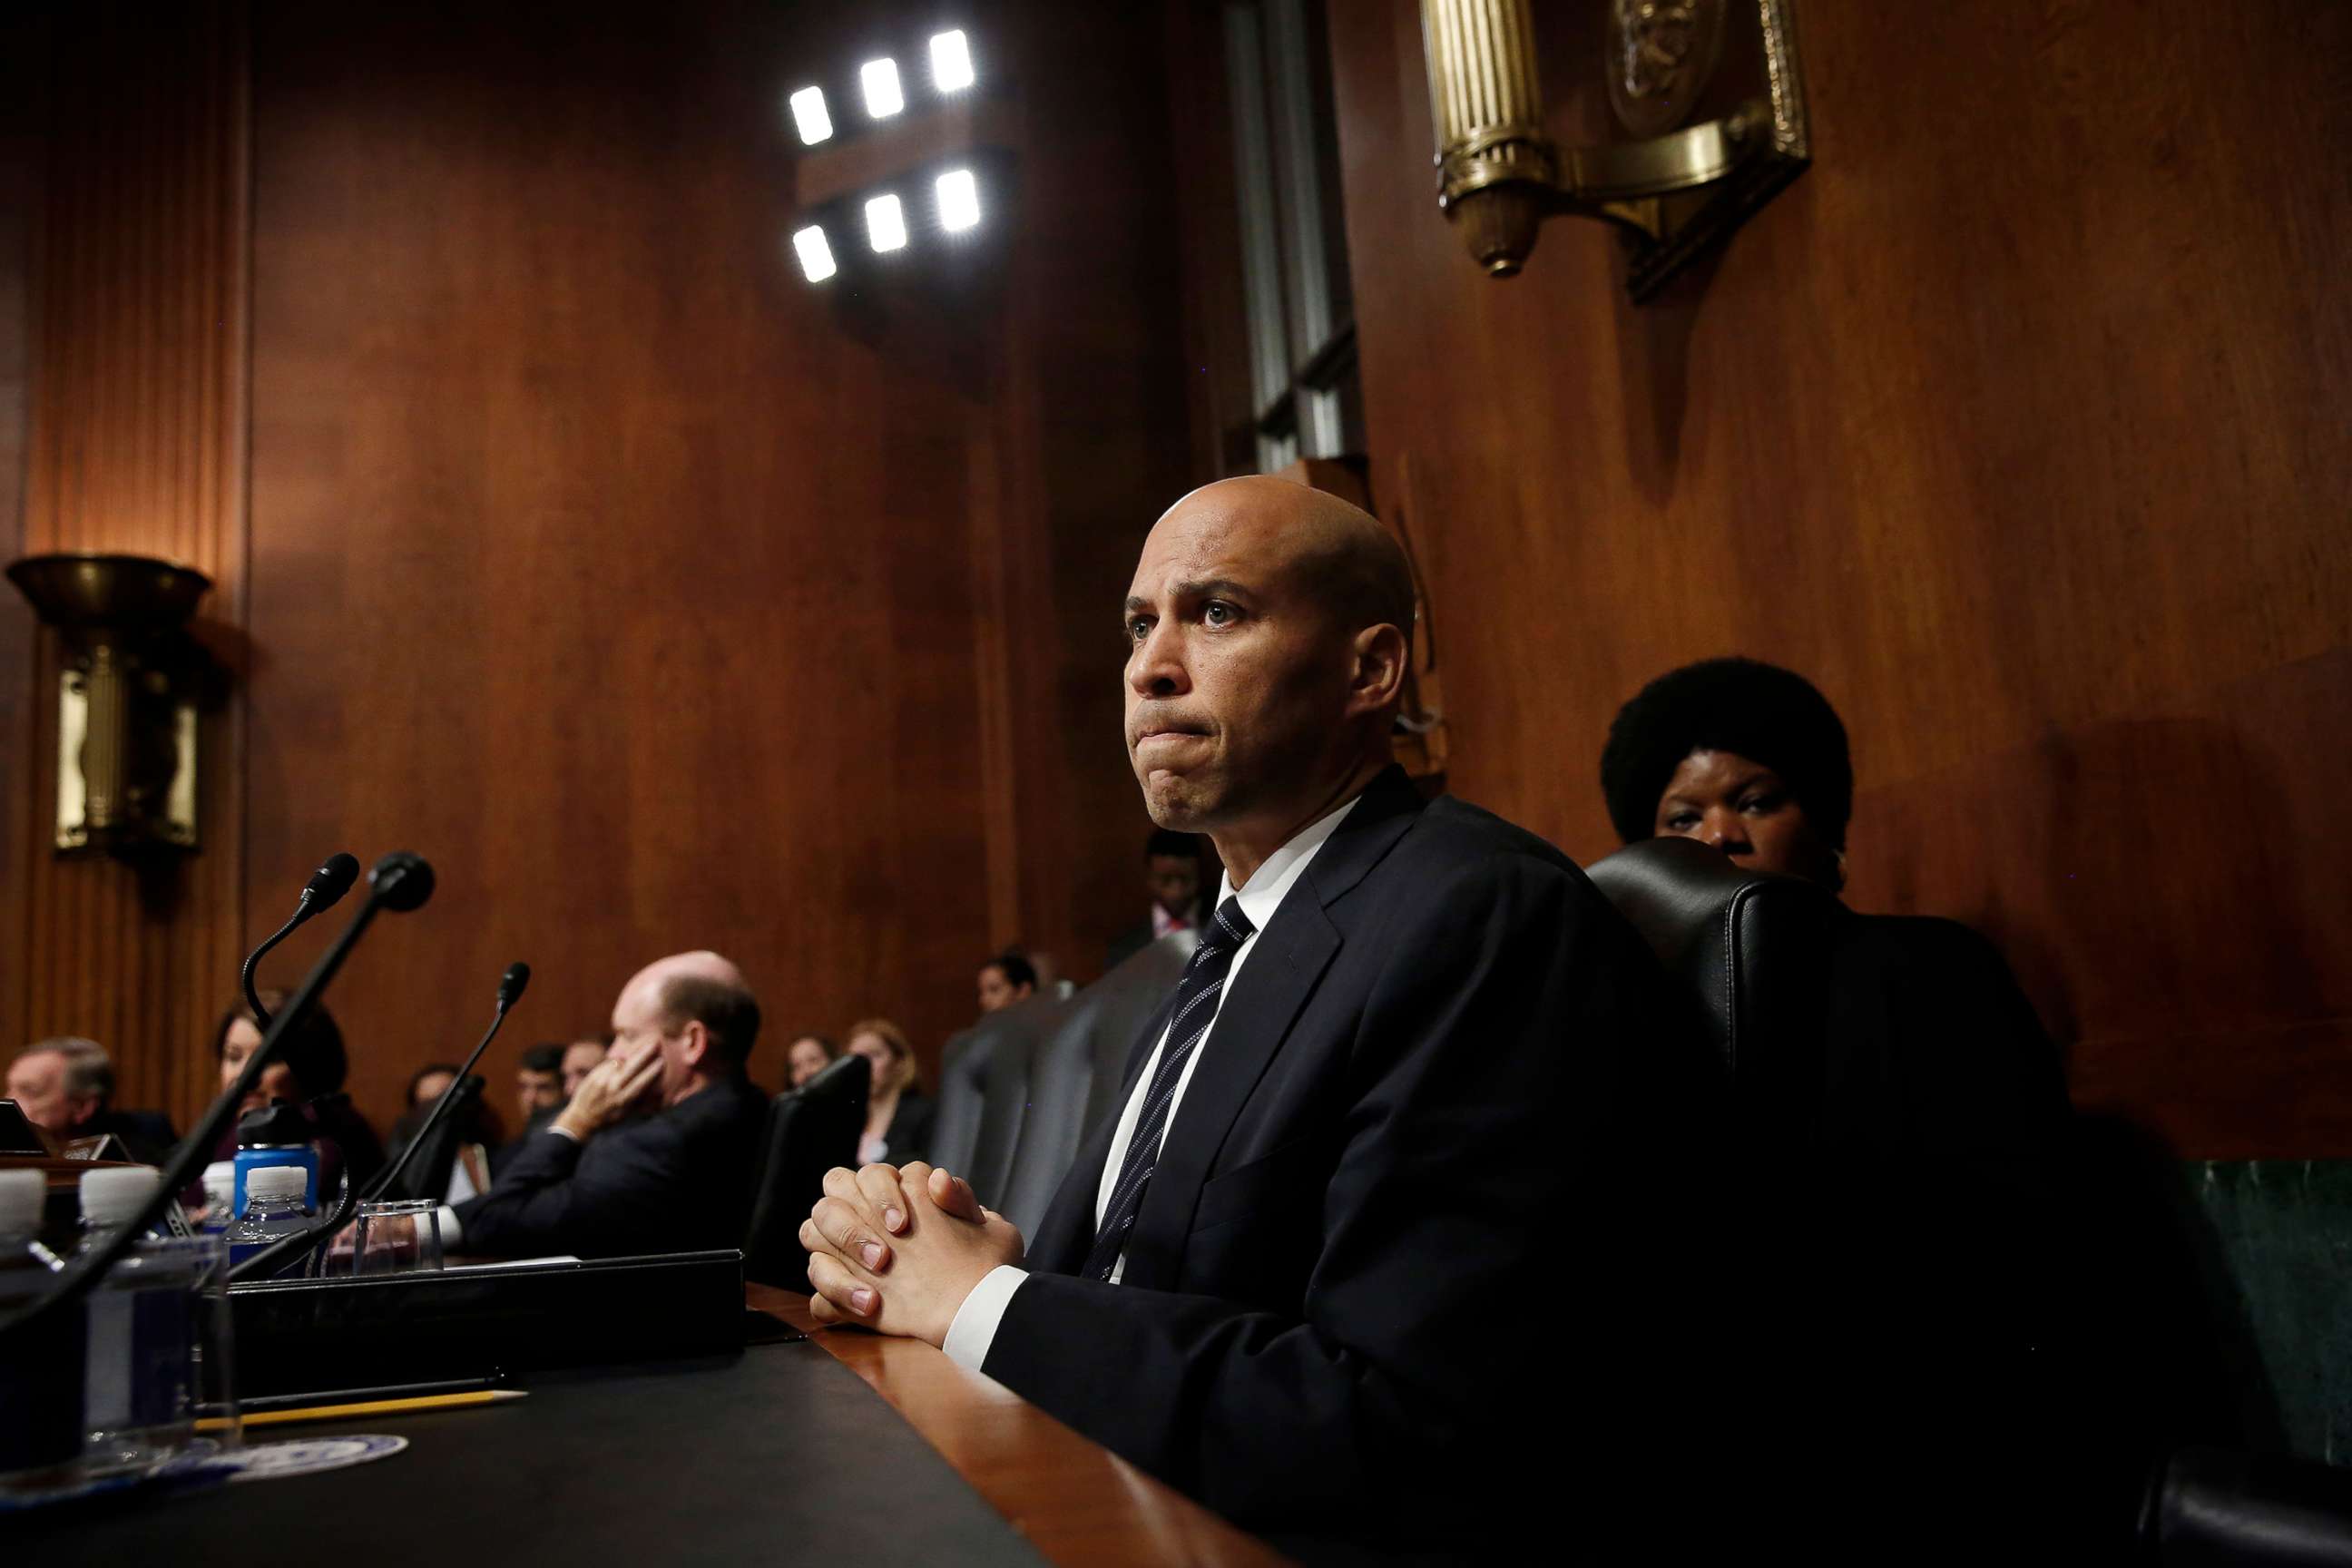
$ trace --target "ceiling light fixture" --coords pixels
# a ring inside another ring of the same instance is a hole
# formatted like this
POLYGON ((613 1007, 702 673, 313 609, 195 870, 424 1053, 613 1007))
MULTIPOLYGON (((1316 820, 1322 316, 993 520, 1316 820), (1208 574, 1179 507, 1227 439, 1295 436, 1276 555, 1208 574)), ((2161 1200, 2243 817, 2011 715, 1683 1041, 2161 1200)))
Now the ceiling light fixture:
POLYGON ((884 119, 898 113, 904 108, 904 100, 895 61, 888 57, 866 62, 861 68, 861 79, 868 114, 876 120, 884 119))
POLYGON ((903 248, 908 240, 900 200, 894 193, 868 199, 865 206, 870 247, 877 253, 886 253, 903 248))
POLYGON ((805 145, 814 145, 830 139, 834 131, 823 91, 814 85, 790 94, 789 103, 801 141, 805 145))
POLYGON ((834 276, 837 269, 824 229, 816 225, 798 230, 793 237, 793 245, 807 280, 812 283, 822 282, 834 276))
POLYGON ((964 33, 960 30, 951 30, 933 36, 929 41, 933 80, 936 89, 943 93, 959 91, 972 86, 976 79, 964 33))
POLYGON ((935 183, 939 216, 942 228, 950 233, 959 233, 976 226, 982 217, 975 176, 969 169, 957 169, 940 174, 935 183))

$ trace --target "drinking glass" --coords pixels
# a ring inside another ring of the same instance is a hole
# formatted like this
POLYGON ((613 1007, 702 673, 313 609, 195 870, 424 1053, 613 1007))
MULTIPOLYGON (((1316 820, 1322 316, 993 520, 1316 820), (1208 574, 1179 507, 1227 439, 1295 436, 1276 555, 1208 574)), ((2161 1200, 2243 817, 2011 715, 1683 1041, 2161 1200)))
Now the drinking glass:
POLYGON ((360 1204, 353 1247, 354 1273, 363 1275, 416 1271, 440 1271, 443 1267, 443 1252, 438 1223, 438 1205, 430 1200, 374 1200, 360 1204))

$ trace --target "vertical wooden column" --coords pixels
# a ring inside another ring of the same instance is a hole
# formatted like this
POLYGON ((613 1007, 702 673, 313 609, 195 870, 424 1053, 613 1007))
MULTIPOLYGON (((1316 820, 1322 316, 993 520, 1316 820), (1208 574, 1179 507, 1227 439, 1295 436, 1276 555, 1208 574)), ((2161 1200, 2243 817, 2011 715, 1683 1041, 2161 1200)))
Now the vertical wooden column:
POLYGON ((32 253, 22 552, 135 552, 189 564, 214 579, 194 631, 230 671, 227 698, 203 721, 199 853, 132 863, 101 857, 58 858, 53 852, 58 641, 43 630, 30 659, 0 678, 30 685, 28 717, 9 738, 11 874, 0 914, 0 1045, 68 1032, 97 1038, 115 1054, 121 1102, 166 1108, 184 1123, 207 1096, 209 1022, 232 991, 243 943, 243 627, 246 618, 250 147, 247 9, 237 0, 158 7, 112 4, 56 8, 47 37, 47 106, 32 253))

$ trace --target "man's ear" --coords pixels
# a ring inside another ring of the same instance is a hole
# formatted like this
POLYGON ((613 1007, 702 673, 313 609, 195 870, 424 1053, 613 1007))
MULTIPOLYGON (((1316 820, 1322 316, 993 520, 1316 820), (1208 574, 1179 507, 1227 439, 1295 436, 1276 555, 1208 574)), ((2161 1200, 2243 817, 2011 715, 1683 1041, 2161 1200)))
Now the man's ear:
POLYGON ((1381 623, 1358 632, 1351 642, 1352 664, 1349 711, 1352 714, 1391 709, 1402 701, 1407 669, 1407 646, 1402 633, 1393 625, 1381 623))
POLYGON ((682 1058, 688 1067, 698 1069, 704 1065, 713 1046, 708 1028, 699 1019, 688 1019, 680 1032, 682 1058))

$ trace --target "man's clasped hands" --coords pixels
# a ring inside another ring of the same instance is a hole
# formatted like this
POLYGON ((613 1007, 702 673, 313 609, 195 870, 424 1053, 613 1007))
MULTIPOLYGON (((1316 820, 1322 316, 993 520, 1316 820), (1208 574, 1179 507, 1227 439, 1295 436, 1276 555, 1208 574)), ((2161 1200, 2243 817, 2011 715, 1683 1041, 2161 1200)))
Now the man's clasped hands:
POLYGON ((876 1163, 854 1172, 837 1167, 826 1173, 824 1194, 800 1228, 800 1241, 810 1251, 811 1313, 822 1321, 856 1323, 883 1332, 942 1345, 958 1310, 978 1283, 998 1266, 1022 1264, 1026 1249, 1020 1231, 1000 1215, 982 1207, 967 1181, 918 1161, 902 1166, 876 1163))

